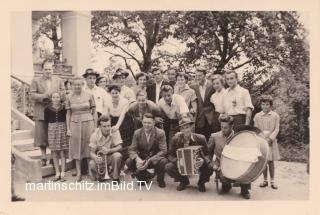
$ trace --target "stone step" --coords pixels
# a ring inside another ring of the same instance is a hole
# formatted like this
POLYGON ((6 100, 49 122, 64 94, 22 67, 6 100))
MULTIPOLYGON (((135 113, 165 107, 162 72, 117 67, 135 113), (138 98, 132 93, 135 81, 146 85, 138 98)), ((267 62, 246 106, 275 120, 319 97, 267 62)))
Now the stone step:
POLYGON ((14 130, 11 134, 11 140, 14 141, 28 139, 32 139, 33 137, 33 132, 30 130, 14 130))
POLYGON ((32 138, 28 138, 30 139, 25 139, 12 141, 12 146, 18 150, 22 152, 23 151, 28 151, 38 149, 38 147, 34 147, 33 142, 34 144, 34 139, 32 138))
MULTIPOLYGON (((51 176, 55 174, 55 171, 53 165, 48 162, 46 166, 42 167, 40 161, 41 157, 41 153, 40 149, 36 149, 27 151, 20 151, 16 148, 12 147, 12 151, 14 154, 16 159, 15 162, 15 169, 19 174, 24 176, 26 181, 31 182, 40 182, 42 181, 42 177, 51 176)), ((72 160, 68 159, 67 158, 66 165, 66 171, 70 170, 75 168, 75 164, 72 160)), ((47 155, 48 160, 51 158, 50 150, 49 152, 48 150, 47 155)), ((61 164, 60 167, 61 169, 61 164)))
MULTIPOLYGON (((47 164, 46 166, 42 167, 41 168, 42 176, 45 177, 55 175, 55 170, 53 165, 51 164, 47 164)), ((68 171, 75 168, 75 162, 74 164, 73 160, 67 159, 66 162, 65 171, 68 171)), ((61 170, 61 163, 60 165, 59 164, 61 170)))

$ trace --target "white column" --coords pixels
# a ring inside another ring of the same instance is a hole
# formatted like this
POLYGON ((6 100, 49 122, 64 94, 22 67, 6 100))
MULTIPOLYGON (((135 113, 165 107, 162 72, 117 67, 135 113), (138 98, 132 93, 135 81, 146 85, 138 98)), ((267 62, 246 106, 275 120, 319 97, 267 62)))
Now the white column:
POLYGON ((30 83, 32 78, 34 74, 33 66, 32 43, 32 11, 17 11, 11 13, 11 73, 24 80, 25 81, 30 83))
POLYGON ((84 73, 85 69, 90 67, 91 63, 91 17, 91 11, 71 11, 69 12, 62 12, 62 29, 63 55, 63 59, 67 58, 67 65, 71 65, 73 74, 78 74, 80 75, 84 73))

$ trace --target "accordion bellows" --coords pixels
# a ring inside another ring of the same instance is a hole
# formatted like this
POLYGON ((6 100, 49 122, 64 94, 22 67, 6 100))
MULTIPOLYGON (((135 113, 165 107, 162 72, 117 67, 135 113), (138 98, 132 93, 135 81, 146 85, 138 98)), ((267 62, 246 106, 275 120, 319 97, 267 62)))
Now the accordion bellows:
POLYGON ((223 175, 227 178, 231 179, 240 183, 249 183, 253 181, 260 176, 267 162, 267 156, 269 152, 268 144, 266 140, 252 131, 241 131, 234 136, 228 143, 225 147, 222 153, 221 162, 221 170, 223 175))
POLYGON ((200 156, 202 146, 188 146, 190 147, 181 148, 177 150, 177 162, 179 173, 182 175, 197 175, 200 173, 199 172, 195 167, 195 163, 200 156))

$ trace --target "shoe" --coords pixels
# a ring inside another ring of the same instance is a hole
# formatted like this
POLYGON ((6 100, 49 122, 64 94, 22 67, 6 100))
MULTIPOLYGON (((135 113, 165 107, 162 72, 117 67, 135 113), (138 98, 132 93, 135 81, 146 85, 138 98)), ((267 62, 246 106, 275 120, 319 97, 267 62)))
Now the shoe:
POLYGON ((267 181, 263 181, 259 186, 259 187, 263 188, 268 186, 268 182, 267 181))
POLYGON ((61 176, 60 181, 61 182, 65 182, 66 181, 66 177, 65 176, 61 176))
POLYGON ((13 194, 12 199, 13 202, 18 201, 25 201, 25 198, 15 195, 14 196, 13 194))
POLYGON ((166 185, 165 181, 158 181, 158 186, 161 188, 165 188, 166 186, 166 185))
POLYGON ((273 182, 271 182, 271 188, 274 189, 278 189, 278 186, 273 182))
POLYGON ((206 192, 206 188, 204 183, 200 183, 202 184, 198 184, 198 188, 199 192, 206 192))
POLYGON ((82 181, 82 177, 81 176, 77 176, 76 178, 76 182, 78 182, 82 181))
POLYGON ((241 191, 241 196, 245 199, 250 199, 250 194, 248 190, 244 191, 241 191))
POLYGON ((46 166, 47 159, 43 159, 45 158, 41 159, 41 165, 42 167, 46 166))
POLYGON ((231 189, 232 188, 230 184, 226 185, 222 184, 224 185, 222 185, 221 194, 225 194, 229 192, 231 189))
POLYGON ((52 181, 55 182, 59 180, 60 180, 60 175, 56 175, 53 179, 52 181))
POLYGON ((114 179, 113 178, 112 183, 115 182, 118 184, 120 183, 120 179, 114 179))
POLYGON ((187 182, 180 182, 180 183, 177 187, 177 189, 176 187, 177 191, 181 191, 185 189, 187 189, 185 188, 189 185, 189 181, 187 182))

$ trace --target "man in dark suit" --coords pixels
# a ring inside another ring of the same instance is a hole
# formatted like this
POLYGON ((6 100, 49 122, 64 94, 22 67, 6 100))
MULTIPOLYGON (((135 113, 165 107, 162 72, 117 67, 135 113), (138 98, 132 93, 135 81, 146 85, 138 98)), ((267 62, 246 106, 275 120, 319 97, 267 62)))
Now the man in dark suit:
POLYGON ((196 133, 203 134, 206 138, 208 140, 212 132, 212 125, 214 117, 214 107, 212 103, 211 104, 210 99, 212 95, 215 91, 213 87, 211 82, 206 79, 206 69, 202 67, 201 68, 197 68, 196 74, 196 78, 197 84, 189 87, 195 90, 198 99, 197 100, 197 107, 198 107, 196 115, 195 130, 196 133))
POLYGON ((202 156, 198 158, 195 164, 196 167, 199 171, 198 190, 201 192, 206 192, 205 183, 209 181, 210 177, 213 173, 213 169, 209 155, 209 151, 208 149, 207 142, 204 136, 200 134, 192 133, 193 123, 190 118, 186 117, 179 122, 179 125, 181 132, 177 133, 172 139, 169 150, 168 157, 170 162, 166 164, 165 168, 168 175, 175 179, 175 180, 180 182, 177 188, 178 192, 184 190, 190 182, 189 181, 188 176, 182 176, 179 172, 177 166, 177 151, 179 148, 183 148, 191 146, 202 146, 202 156))
POLYGON ((148 99, 152 101, 157 104, 161 97, 162 97, 160 92, 163 85, 168 85, 169 83, 169 81, 165 80, 163 76, 163 72, 164 73, 160 68, 153 68, 151 71, 154 77, 154 82, 148 85, 147 88, 148 99))
POLYGON ((150 113, 145 113, 143 119, 143 127, 135 131, 132 142, 131 146, 129 148, 129 157, 126 162, 128 169, 135 173, 136 178, 140 181, 144 181, 146 182, 154 176, 148 172, 147 169, 154 168, 155 172, 157 175, 157 180, 159 187, 164 188, 166 185, 164 180, 165 170, 165 166, 168 161, 165 157, 167 153, 167 149, 165 133, 164 131, 155 127, 155 121, 154 116, 150 113))

